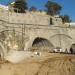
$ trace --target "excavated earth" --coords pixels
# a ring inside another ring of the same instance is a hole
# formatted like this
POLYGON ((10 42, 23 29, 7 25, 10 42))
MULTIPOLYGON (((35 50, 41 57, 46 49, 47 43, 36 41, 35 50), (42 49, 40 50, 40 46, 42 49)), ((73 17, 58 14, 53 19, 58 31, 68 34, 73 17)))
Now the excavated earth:
POLYGON ((27 58, 20 62, 15 64, 13 63, 11 63, 7 61, 0 61, 0 75, 75 75, 75 55, 67 54, 53 53, 42 53, 40 56, 37 55, 33 56, 29 57, 31 58, 27 58))

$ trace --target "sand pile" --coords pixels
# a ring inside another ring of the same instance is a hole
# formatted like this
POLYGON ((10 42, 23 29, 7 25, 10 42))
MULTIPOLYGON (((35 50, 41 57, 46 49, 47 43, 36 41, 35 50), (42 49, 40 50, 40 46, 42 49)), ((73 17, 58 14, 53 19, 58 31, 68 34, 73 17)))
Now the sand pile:
POLYGON ((42 58, 43 57, 38 58, 40 57, 34 57, 27 59, 26 59, 23 61, 19 63, 15 64, 10 63, 6 63, 0 64, 0 75, 75 75, 75 56, 73 55, 58 54, 47 54, 47 56, 42 58))

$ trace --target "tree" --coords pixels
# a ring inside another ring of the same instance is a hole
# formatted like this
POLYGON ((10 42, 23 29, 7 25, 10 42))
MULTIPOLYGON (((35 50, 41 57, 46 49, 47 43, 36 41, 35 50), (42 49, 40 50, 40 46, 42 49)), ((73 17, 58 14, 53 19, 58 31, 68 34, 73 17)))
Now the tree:
POLYGON ((33 12, 37 11, 37 8, 33 6, 30 8, 30 11, 35 11, 33 12))
POLYGON ((60 18, 61 18, 63 23, 70 22, 71 22, 71 20, 69 16, 67 15, 63 15, 65 16, 61 15, 60 18))
POLYGON ((25 10, 28 9, 27 6, 26 0, 16 0, 14 4, 14 11, 20 13, 25 13, 25 10))
POLYGON ((51 15, 55 15, 59 14, 61 9, 63 8, 58 4, 56 2, 48 1, 45 5, 47 13, 47 14, 51 15))

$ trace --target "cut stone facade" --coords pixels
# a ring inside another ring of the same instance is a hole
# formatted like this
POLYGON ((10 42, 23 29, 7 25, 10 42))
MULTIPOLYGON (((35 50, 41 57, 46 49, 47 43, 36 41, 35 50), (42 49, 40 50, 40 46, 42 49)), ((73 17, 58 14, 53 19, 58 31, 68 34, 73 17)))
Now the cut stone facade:
MULTIPOLYGON (((43 48, 47 48, 45 47, 49 46, 49 50, 53 50, 52 51, 56 48, 59 47, 61 48, 61 52, 65 52, 66 48, 68 53, 69 51, 70 53, 70 49, 71 45, 75 43, 75 34, 74 36, 75 30, 75 26, 71 26, 67 24, 63 24, 61 18, 58 17, 60 16, 50 16, 45 14, 33 12, 21 13, 9 12, 11 11, 5 10, 0 10, 0 42, 1 40, 0 45, 1 48, 0 48, 4 55, 4 56, 8 55, 9 51, 12 50, 16 50, 29 51, 27 50, 31 51, 33 44, 36 39, 38 40, 40 39, 44 41, 42 43, 46 43, 43 46, 47 44, 48 45, 43 48)), ((37 46, 39 46, 41 45, 41 44, 40 45, 41 41, 37 42, 40 44, 38 45, 37 44, 36 42, 35 42, 37 46)), ((39 50, 41 51, 40 48, 39 50)))

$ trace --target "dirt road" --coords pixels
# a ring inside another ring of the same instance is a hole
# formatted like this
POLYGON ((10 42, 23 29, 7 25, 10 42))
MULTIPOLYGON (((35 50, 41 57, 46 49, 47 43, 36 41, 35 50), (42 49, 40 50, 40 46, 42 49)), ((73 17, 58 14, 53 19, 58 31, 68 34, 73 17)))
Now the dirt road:
POLYGON ((26 59, 19 63, 16 64, 10 63, 5 62, 7 63, 1 63, 0 66, 0 75, 75 75, 75 55, 72 55, 68 54, 70 55, 63 54, 49 53, 45 53, 44 56, 37 56, 26 59))

